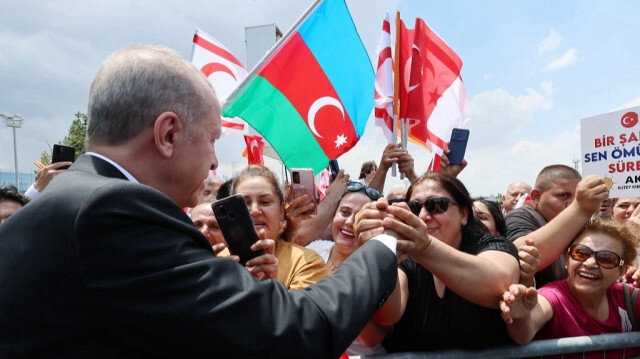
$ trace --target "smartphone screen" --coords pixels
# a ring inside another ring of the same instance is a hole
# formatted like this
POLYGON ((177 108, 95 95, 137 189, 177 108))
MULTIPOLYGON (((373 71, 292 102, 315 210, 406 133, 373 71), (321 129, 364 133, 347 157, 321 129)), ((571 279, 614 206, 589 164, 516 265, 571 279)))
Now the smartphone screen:
POLYGON ((292 181, 293 199, 305 193, 309 195, 315 206, 310 210, 307 211, 303 214, 317 214, 317 201, 315 189, 315 183, 313 171, 312 169, 304 168, 299 169, 292 169, 291 172, 292 181))
MULTIPOLYGON (((54 144, 52 152, 52 163, 63 162, 73 162, 75 159, 75 148, 70 146, 62 145, 58 144, 54 144)), ((69 166, 59 168, 61 169, 65 169, 69 168, 69 166)))
POLYGON ((456 165, 461 165, 464 158, 470 130, 466 129, 454 128, 452 131, 451 140, 450 138, 449 147, 450 153, 448 157, 451 164, 456 165))
POLYGON ((212 204, 212 208, 217 220, 221 231, 231 254, 237 255, 240 259, 240 264, 245 265, 249 260, 265 253, 264 250, 254 251, 250 248, 258 239, 246 202, 242 195, 236 194, 217 201, 212 204))

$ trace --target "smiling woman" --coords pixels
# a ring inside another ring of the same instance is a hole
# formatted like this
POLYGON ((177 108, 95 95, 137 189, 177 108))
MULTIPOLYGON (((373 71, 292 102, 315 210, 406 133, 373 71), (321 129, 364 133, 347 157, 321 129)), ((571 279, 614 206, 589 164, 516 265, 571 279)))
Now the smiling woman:
MULTIPOLYGON (((615 281, 635 258, 637 241, 634 235, 623 225, 609 221, 595 221, 587 224, 575 239, 566 254, 569 275, 567 279, 549 283, 538 291, 534 287, 527 288, 521 284, 511 286, 509 291, 505 292, 500 303, 503 318, 507 324, 508 332, 514 340, 521 344, 527 343, 533 339, 546 339, 579 336, 587 336, 605 333, 628 332, 632 330, 632 323, 640 321, 640 301, 631 304, 635 311, 635 318, 630 318, 625 304, 624 285, 615 281)), ((640 348, 633 348, 624 353, 629 357, 640 355, 640 348)), ((602 357, 602 353, 598 352, 596 357, 602 357)))
POLYGON ((314 251, 286 241, 281 238, 285 224, 284 207, 284 199, 282 191, 277 182, 275 175, 266 167, 259 165, 250 165, 243 170, 233 183, 232 194, 241 194, 245 199, 257 233, 263 231, 267 238, 276 240, 276 250, 275 255, 278 260, 278 280, 284 284, 287 289, 300 289, 312 284, 326 276, 326 271, 323 259, 314 251))

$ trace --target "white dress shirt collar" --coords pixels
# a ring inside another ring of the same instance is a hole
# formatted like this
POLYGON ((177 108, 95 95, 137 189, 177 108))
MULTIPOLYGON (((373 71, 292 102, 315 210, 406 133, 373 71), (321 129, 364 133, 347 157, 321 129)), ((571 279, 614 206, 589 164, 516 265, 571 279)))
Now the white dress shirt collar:
POLYGON ((109 158, 103 155, 93 152, 86 152, 86 154, 97 157, 109 163, 115 167, 130 181, 135 183, 139 183, 130 173, 118 164, 109 158))

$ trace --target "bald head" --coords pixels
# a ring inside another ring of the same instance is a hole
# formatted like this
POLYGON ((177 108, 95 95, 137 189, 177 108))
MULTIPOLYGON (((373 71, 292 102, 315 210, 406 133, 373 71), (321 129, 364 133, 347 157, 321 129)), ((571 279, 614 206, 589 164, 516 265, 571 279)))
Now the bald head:
POLYGON ((531 192, 532 188, 527 183, 523 182, 514 182, 508 186, 506 193, 502 198, 503 206, 506 214, 507 213, 514 209, 518 201, 523 195, 531 192))
POLYGON ((193 66, 172 49, 163 46, 143 45, 121 49, 107 58, 98 72, 92 84, 89 95, 87 137, 88 144, 117 145, 127 141, 153 126, 155 120, 161 113, 169 111, 175 112, 185 123, 188 131, 192 128, 191 123, 198 119, 206 117, 211 108, 205 89, 211 87, 206 78, 193 66))

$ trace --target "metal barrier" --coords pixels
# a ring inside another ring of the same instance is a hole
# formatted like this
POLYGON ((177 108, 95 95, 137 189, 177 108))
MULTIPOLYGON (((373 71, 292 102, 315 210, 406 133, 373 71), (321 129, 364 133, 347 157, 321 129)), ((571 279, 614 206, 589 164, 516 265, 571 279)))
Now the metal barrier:
MULTIPOLYGON (((409 359, 426 358, 430 359, 443 358, 461 358, 465 359, 474 358, 522 358, 537 357, 549 355, 558 355, 574 353, 603 352, 603 357, 606 357, 606 350, 627 348, 636 347, 640 347, 640 332, 631 332, 629 333, 623 333, 605 334, 593 336, 572 337, 556 339, 534 341, 525 345, 510 345, 501 347, 479 350, 451 350, 428 352, 411 352, 388 354, 376 356, 367 356, 362 358, 381 359, 409 359)), ((623 353, 623 357, 628 358, 623 353)))

